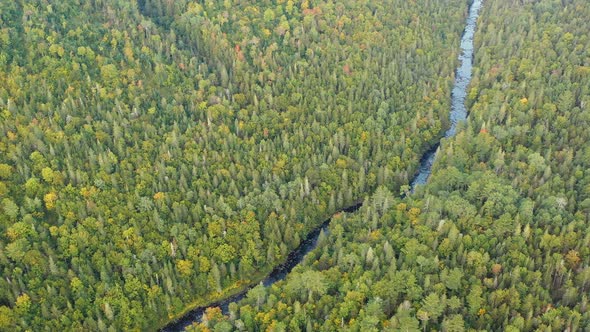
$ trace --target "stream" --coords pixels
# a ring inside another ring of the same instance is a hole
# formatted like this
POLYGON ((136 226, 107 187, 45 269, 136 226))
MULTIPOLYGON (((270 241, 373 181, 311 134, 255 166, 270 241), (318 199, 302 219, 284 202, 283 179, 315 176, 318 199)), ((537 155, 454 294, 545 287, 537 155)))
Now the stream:
MULTIPOLYGON (((450 126, 442 138, 454 137, 459 123, 466 120, 468 114, 465 104, 467 89, 471 81, 474 51, 473 40, 478 16, 483 0, 473 0, 469 12, 461 41, 461 52, 459 56, 460 63, 456 70, 455 79, 451 95, 450 126)), ((320 233, 327 232, 331 219, 327 219, 317 228, 311 232, 307 236, 295 250, 290 253, 284 263, 274 268, 262 282, 263 286, 269 286, 280 280, 284 280, 294 267, 298 265, 310 251, 316 247, 320 233)), ((194 322, 199 322, 206 309, 210 307, 220 307, 224 315, 229 313, 229 304, 244 299, 248 291, 256 285, 254 285, 236 294, 221 301, 212 303, 205 307, 199 307, 192 310, 182 317, 166 326, 160 331, 169 332, 183 331, 194 322)), ((425 185, 431 173, 440 142, 429 149, 420 160, 420 164, 417 174, 411 183, 411 192, 418 185, 425 185)), ((363 203, 358 203, 345 209, 340 212, 352 212, 357 211, 363 203)))

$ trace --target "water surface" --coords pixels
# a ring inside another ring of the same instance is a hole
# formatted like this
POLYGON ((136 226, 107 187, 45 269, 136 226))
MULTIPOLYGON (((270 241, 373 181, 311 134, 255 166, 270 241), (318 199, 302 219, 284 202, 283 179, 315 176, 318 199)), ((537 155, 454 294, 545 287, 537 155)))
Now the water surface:
MULTIPOLYGON (((474 50, 473 38, 475 32, 477 19, 482 5, 482 0, 474 0, 470 7, 465 29, 461 41, 461 52, 459 56, 460 63, 455 73, 455 79, 451 96, 451 108, 449 116, 451 125, 444 135, 444 139, 455 135, 459 123, 466 120, 468 113, 465 104, 467 93, 467 89, 471 81, 472 73, 474 50)), ((431 173, 432 168, 440 143, 437 143, 421 158, 418 172, 411 184, 412 192, 416 185, 422 185, 426 183, 431 173)))

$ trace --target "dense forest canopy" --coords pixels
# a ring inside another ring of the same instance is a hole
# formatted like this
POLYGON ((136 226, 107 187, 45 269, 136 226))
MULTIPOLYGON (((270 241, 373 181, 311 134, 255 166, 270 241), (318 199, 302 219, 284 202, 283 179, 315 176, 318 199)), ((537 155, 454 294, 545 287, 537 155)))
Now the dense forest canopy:
POLYGON ((324 220, 334 215, 329 231, 320 235, 318 245, 286 279, 269 287, 255 286, 241 302, 231 304, 228 316, 212 307, 191 330, 335 331, 408 331, 435 330, 576 331, 590 327, 588 300, 590 289, 590 22, 590 3, 586 0, 485 0, 478 24, 474 73, 468 96, 469 118, 454 137, 443 140, 429 182, 403 197, 423 155, 448 127, 451 85, 469 0, 342 0, 209 1, 129 0, 0 0, 0 331, 119 330, 155 330, 194 307, 224 298, 258 282, 324 220), (335 213, 362 200, 362 208, 354 213, 335 213))
POLYGON ((108 330, 155 329, 193 306, 227 296, 260 278, 298 245, 303 237, 334 212, 353 204, 382 185, 395 193, 413 177, 422 153, 437 140, 447 123, 452 75, 467 4, 464 0, 298 1, 230 1, 18 0, 0 2, 0 284, 0 330, 108 330))
POLYGON ((365 201, 360 211, 335 217, 328 233, 321 237, 320 244, 287 279, 268 288, 257 285, 241 303, 230 305, 230 316, 224 316, 215 308, 208 309, 201 324, 195 324, 192 329, 295 331, 410 331, 431 330, 454 331, 586 331, 590 325, 588 298, 590 291, 590 130, 590 22, 590 3, 584 0, 560 1, 545 0, 535 1, 486 0, 478 24, 474 75, 469 96, 470 117, 457 136, 443 141, 429 183, 404 200, 387 188, 381 187, 365 201))

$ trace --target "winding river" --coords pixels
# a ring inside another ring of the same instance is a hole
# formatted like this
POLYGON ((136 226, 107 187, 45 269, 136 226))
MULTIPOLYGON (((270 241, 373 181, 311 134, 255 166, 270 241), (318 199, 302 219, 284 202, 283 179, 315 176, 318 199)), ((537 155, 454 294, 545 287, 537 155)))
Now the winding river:
MULTIPOLYGON (((460 64, 456 71, 454 84, 451 97, 450 126, 443 138, 448 138, 455 135, 458 123, 466 120, 468 114, 465 104, 467 93, 467 88, 471 81, 474 49, 473 42, 477 19, 483 0, 474 0, 469 9, 465 29, 461 41, 461 53, 459 57, 460 64)), ((331 219, 328 219, 308 235, 296 249, 290 253, 284 263, 274 268, 271 272, 262 282, 264 286, 269 286, 278 281, 285 279, 291 270, 302 261, 306 254, 316 247, 320 233, 327 231, 331 219)), ((235 295, 218 302, 212 303, 206 307, 195 308, 177 321, 171 323, 161 330, 166 332, 183 331, 194 322, 199 322, 207 307, 220 307, 224 314, 228 314, 230 303, 239 301, 245 297, 251 287, 235 295)), ((412 192, 416 186, 425 184, 430 176, 432 168, 440 143, 440 141, 424 154, 420 161, 420 165, 417 174, 411 183, 412 192)), ((361 202, 351 207, 341 210, 345 212, 354 212, 360 208, 361 202)))

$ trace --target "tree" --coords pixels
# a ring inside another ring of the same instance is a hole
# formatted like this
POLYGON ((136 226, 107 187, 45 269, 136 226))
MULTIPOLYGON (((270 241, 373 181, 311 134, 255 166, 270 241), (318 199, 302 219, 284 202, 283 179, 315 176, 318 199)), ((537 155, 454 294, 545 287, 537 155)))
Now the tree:
POLYGON ((260 284, 248 291, 247 296, 248 298, 253 300, 255 302, 257 310, 259 309, 259 308, 264 302, 266 298, 266 288, 261 284, 260 284))
POLYGON ((462 332, 465 330, 464 323, 463 319, 461 315, 453 315, 449 317, 448 317, 443 320, 442 327, 442 331, 449 332, 462 332))
POLYGON ((426 296, 422 302, 422 306, 421 310, 423 314, 422 317, 424 317, 424 313, 426 313, 430 320, 436 321, 441 315, 445 308, 445 304, 436 293, 431 293, 427 296, 426 296))
POLYGON ((41 171, 41 173, 42 177, 45 182, 50 184, 53 182, 54 176, 53 171, 52 169, 48 167, 44 167, 41 171))
POLYGON ((220 260, 224 263, 226 263, 234 259, 236 254, 236 250, 231 246, 227 244, 222 244, 222 245, 216 248, 215 251, 215 257, 220 260))
POLYGON ((19 210, 18 206, 9 198, 4 198, 2 201, 2 206, 4 214, 5 214, 12 220, 16 220, 17 216, 18 216, 19 210))
POLYGON ((428 312, 421 309, 417 312, 416 316, 421 322, 422 320, 423 330, 425 332, 428 325, 428 321, 430 320, 430 315, 428 312))
POLYGON ((581 258, 579 257, 579 253, 575 250, 570 250, 565 256, 565 260, 567 267, 573 270, 577 269, 577 268, 581 262, 581 258))
POLYGON ((9 179, 12 173, 12 168, 10 165, 2 163, 0 163, 0 180, 4 180, 9 179))
POLYGON ((13 311, 8 307, 4 306, 0 306, 0 329, 7 330, 14 328, 15 321, 15 317, 13 311))
POLYGON ((31 300, 28 294, 22 294, 17 297, 15 304, 16 307, 15 310, 19 316, 20 315, 26 317, 26 316, 29 312, 31 308, 31 300))
POLYGON ((460 269, 456 268, 452 268, 454 269, 448 270, 446 269, 441 272, 441 279, 444 283, 447 288, 451 290, 456 291, 460 289, 461 287, 461 282, 463 277, 463 273, 460 269))
POLYGON ((44 199, 45 205, 48 210, 52 210, 55 208, 55 204, 58 198, 56 192, 52 191, 44 195, 44 199))
POLYGON ((327 289, 322 273, 317 271, 309 270, 299 274, 295 274, 287 283, 286 288, 291 294, 300 294, 304 291, 307 291, 307 301, 313 301, 313 295, 314 293, 320 296, 324 294, 327 289))
POLYGON ((193 262, 188 260, 184 260, 180 259, 182 260, 177 260, 176 265, 177 269, 180 273, 183 276, 187 277, 193 274, 193 262))

